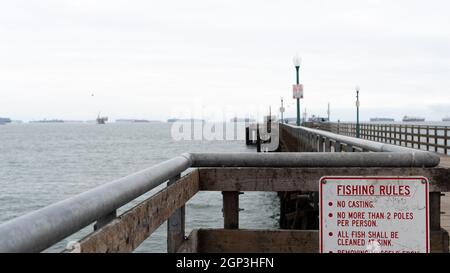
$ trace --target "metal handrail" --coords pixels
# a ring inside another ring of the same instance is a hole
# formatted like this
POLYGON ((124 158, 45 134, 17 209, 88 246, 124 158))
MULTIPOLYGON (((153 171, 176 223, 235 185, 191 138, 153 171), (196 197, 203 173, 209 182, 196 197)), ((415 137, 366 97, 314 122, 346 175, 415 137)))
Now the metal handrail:
POLYGON ((314 129, 306 127, 289 125, 285 124, 288 129, 292 131, 298 131, 303 133, 307 133, 326 138, 343 143, 364 149, 369 151, 376 152, 383 152, 406 153, 410 153, 418 159, 420 158, 425 163, 438 165, 440 161, 440 157, 436 154, 431 152, 420 150, 412 148, 399 146, 390 144, 382 143, 369 140, 346 136, 341 135, 321 130, 314 129))
MULTIPOLYGON (((439 164, 439 157, 427 152, 406 152, 405 148, 391 152, 383 146, 379 148, 384 153, 258 153, 194 153, 181 155, 144 170, 115 181, 107 183, 72 197, 11 220, 0 225, 0 252, 38 252, 44 250, 63 239, 105 216, 110 214, 122 206, 133 200, 191 167, 432 167, 439 164)), ((349 140, 339 135, 339 140, 347 140, 351 143, 362 144, 359 140, 349 140)), ((334 137, 338 135, 326 134, 322 136, 334 137)), ((316 133, 323 132, 309 131, 316 133)))

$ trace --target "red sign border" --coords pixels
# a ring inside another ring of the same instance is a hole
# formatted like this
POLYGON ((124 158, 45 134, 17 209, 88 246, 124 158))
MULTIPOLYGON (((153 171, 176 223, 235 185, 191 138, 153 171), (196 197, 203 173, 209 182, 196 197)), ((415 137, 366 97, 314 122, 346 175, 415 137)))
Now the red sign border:
POLYGON ((319 253, 323 253, 323 207, 322 186, 325 185, 321 182, 324 180, 340 180, 344 179, 353 180, 394 180, 392 179, 401 180, 426 180, 425 186, 425 190, 426 214, 426 253, 430 253, 429 248, 430 241, 429 226, 429 179, 423 176, 409 176, 405 177, 401 176, 322 176, 319 181, 320 186, 319 187, 320 216, 319 222, 320 220, 319 229, 319 253))

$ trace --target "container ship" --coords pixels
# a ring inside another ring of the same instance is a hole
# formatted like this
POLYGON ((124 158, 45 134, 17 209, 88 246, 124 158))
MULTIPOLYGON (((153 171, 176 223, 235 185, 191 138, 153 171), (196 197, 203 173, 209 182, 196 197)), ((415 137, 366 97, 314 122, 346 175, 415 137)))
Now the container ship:
POLYGON ((7 124, 7 123, 11 123, 12 122, 10 118, 4 118, 0 117, 0 125, 7 124))
POLYGON ((425 120, 425 118, 418 117, 408 116, 404 116, 402 120, 404 122, 424 122, 425 120))
POLYGON ((396 120, 392 118, 376 117, 374 118, 370 118, 370 122, 393 122, 396 120))

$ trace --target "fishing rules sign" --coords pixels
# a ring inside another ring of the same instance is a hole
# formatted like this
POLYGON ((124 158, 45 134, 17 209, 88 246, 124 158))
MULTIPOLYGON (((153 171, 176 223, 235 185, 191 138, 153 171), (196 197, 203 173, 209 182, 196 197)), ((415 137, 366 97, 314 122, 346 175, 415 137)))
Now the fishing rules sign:
POLYGON ((429 253, 429 219, 428 180, 424 177, 322 177, 320 181, 320 253, 429 253))

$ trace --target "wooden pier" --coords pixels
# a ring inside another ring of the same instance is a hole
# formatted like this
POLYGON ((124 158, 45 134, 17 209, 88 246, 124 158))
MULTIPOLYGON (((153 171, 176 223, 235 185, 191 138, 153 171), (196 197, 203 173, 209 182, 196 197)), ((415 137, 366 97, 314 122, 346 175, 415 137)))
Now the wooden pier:
POLYGON ((319 180, 324 176, 424 176, 429 179, 430 229, 431 252, 449 252, 449 214, 445 214, 449 208, 449 199, 441 193, 450 192, 450 161, 448 157, 423 151, 412 154, 409 148, 345 137, 322 130, 316 130, 277 123, 279 134, 279 146, 274 153, 225 153, 185 154, 124 178, 102 185, 97 188, 23 216, 0 225, 0 252, 37 252, 42 251, 86 226, 95 223, 93 232, 64 250, 72 253, 85 252, 132 252, 160 226, 167 222, 167 249, 168 253, 181 252, 256 252, 260 253, 279 252, 319 252, 318 203, 319 180), (263 191, 278 192, 281 200, 280 229, 239 229, 239 195, 248 191, 263 191), (222 193, 223 203, 223 229, 195 229, 189 234, 185 234, 185 205, 199 191, 218 191, 222 193), (122 214, 117 216, 117 209, 157 186, 167 182, 167 186, 158 192, 122 214))

